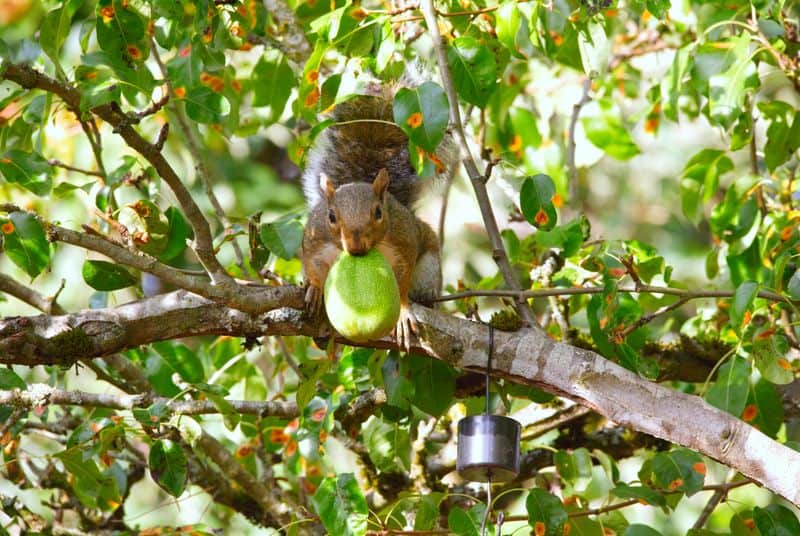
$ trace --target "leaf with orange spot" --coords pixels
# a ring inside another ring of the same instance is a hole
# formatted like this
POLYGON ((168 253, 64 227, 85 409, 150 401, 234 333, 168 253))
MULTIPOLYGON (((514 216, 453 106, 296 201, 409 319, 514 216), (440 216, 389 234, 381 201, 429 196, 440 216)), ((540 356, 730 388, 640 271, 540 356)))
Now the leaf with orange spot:
POLYGON ((416 112, 411 114, 406 121, 407 125, 412 128, 417 128, 421 126, 423 122, 423 116, 421 112, 416 112))
POLYGON ((707 467, 705 463, 701 462, 697 462, 692 466, 695 471, 700 474, 705 475, 706 475, 707 471, 707 467))
POLYGON ((556 194, 554 181, 548 175, 539 174, 534 176, 526 178, 522 185, 520 192, 520 208, 527 221, 542 230, 546 231, 550 230, 556 225, 557 219, 556 209, 553 203, 553 199, 556 194))
POLYGON ((541 489, 535 488, 531 489, 526 500, 526 508, 528 515, 528 523, 533 529, 533 534, 538 534, 542 535, 551 534, 560 534, 563 530, 568 518, 567 513, 564 506, 559 498, 541 489))

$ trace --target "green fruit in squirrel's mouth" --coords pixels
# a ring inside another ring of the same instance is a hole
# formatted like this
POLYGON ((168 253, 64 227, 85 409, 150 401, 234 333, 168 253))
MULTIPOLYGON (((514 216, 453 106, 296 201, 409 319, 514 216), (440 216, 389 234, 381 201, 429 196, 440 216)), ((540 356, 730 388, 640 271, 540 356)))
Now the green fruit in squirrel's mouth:
POLYGON ((391 266, 382 254, 373 248, 364 256, 354 256, 343 252, 332 265, 325 282, 324 295, 326 312, 331 325, 343 336, 355 342, 363 342, 380 338, 388 334, 396 325, 400 311, 400 300, 398 286, 391 266))

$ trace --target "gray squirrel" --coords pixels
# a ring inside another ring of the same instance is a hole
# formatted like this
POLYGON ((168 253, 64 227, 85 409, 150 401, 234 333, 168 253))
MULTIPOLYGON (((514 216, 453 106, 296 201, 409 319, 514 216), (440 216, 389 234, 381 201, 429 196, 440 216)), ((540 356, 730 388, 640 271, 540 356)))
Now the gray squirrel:
MULTIPOLYGON (((382 86, 335 106, 333 112, 334 124, 321 133, 310 150, 302 180, 305 195, 310 211, 302 242, 302 261, 306 288, 305 301, 308 314, 316 318, 322 309, 324 283, 331 265, 343 250, 353 255, 364 255, 373 247, 382 253, 392 267, 400 291, 400 315, 394 332, 399 346, 408 349, 418 326, 408 301, 429 304, 440 295, 442 282, 439 242, 433 229, 414 214, 412 207, 423 191, 422 182, 409 161, 408 139, 403 130, 393 123, 392 98, 397 88, 382 86)), ((456 145, 448 133, 435 153, 439 175, 452 173, 458 160, 456 145)))

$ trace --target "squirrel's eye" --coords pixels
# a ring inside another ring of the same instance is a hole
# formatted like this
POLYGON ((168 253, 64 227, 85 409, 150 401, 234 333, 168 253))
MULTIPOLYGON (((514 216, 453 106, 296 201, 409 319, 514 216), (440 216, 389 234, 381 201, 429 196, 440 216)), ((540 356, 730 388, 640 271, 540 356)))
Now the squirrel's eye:
POLYGON ((380 206, 377 206, 375 209, 374 213, 375 217, 376 220, 380 220, 382 217, 382 211, 380 206))
POLYGON ((328 213, 328 218, 331 224, 336 224, 336 216, 333 210, 331 208, 328 213))

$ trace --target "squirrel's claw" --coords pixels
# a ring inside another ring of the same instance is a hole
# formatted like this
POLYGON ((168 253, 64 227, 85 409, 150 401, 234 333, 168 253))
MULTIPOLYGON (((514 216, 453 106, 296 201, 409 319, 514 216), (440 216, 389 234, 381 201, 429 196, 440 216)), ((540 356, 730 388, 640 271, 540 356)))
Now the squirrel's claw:
POLYGON ((308 314, 311 318, 317 318, 321 311, 323 294, 320 288, 310 285, 306 288, 305 297, 305 307, 308 314))
POLYGON ((418 326, 416 318, 409 307, 401 307, 400 315, 394 331, 395 336, 399 347, 409 352, 411 347, 412 334, 418 333, 418 326))

